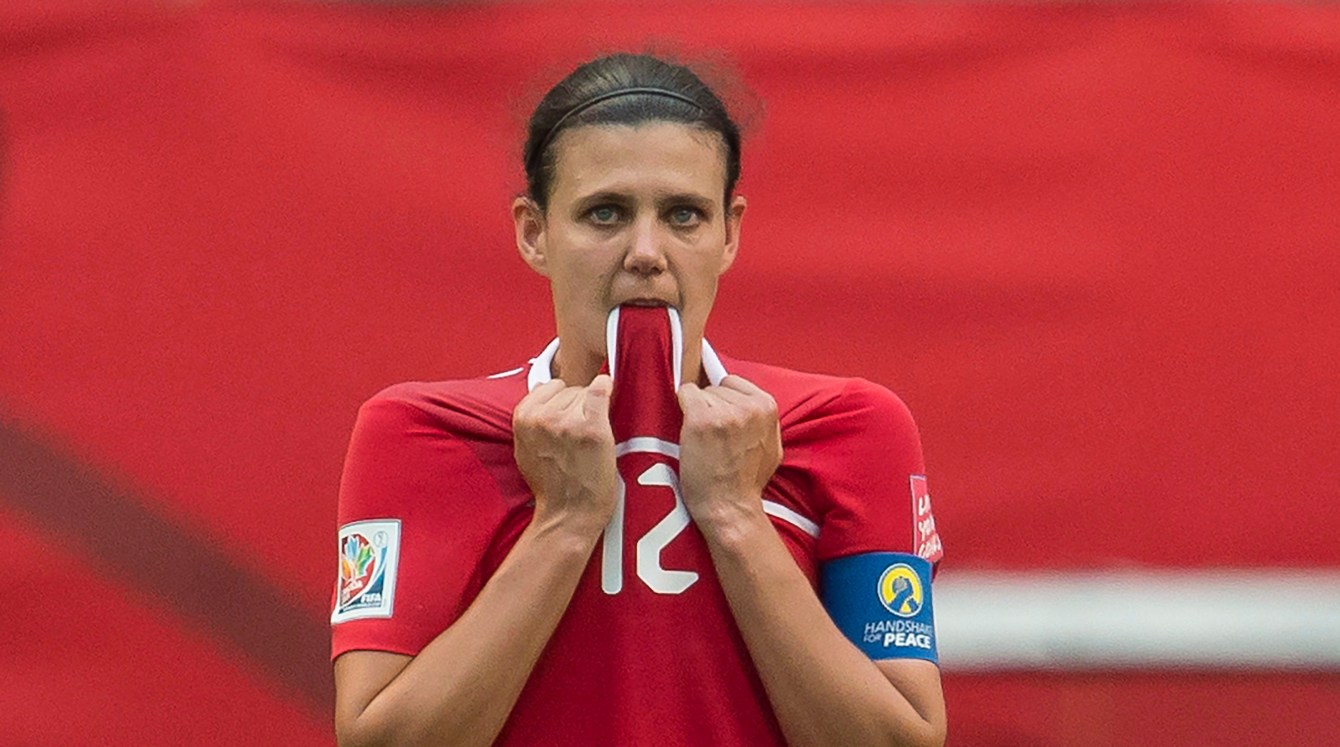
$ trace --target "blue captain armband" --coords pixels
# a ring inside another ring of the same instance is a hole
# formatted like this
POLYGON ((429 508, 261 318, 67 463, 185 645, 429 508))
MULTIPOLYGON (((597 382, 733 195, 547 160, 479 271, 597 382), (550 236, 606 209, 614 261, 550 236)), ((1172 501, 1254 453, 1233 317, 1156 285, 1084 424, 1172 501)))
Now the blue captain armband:
POLYGON ((842 633, 872 659, 912 658, 938 662, 931 593, 931 563, 917 555, 889 552, 875 552, 839 558, 828 562, 821 568, 821 602, 842 633))

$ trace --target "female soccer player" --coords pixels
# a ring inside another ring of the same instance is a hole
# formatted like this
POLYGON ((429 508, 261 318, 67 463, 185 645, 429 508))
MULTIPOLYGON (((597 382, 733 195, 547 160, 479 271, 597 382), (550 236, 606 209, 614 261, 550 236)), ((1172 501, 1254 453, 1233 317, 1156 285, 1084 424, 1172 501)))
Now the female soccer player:
POLYGON ((533 113, 524 158, 529 190, 511 206, 522 260, 551 283, 558 337, 525 368, 480 380, 400 384, 375 396, 360 411, 342 478, 339 511, 340 576, 332 615, 338 734, 341 744, 676 745, 939 745, 946 731, 931 612, 931 569, 940 556, 915 426, 900 400, 867 381, 806 374, 720 356, 703 337, 720 278, 736 258, 746 201, 734 191, 740 168, 740 133, 716 94, 688 69, 650 56, 620 54, 587 62, 550 90, 533 113))

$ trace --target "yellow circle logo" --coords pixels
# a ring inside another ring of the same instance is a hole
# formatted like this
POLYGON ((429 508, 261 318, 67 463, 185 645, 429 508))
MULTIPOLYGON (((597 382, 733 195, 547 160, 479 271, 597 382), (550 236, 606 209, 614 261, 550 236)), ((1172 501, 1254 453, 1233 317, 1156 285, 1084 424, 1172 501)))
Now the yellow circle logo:
POLYGON ((909 565, 900 563, 889 566, 881 575, 878 584, 879 599, 884 607, 899 617, 913 617, 920 611, 925 599, 923 583, 917 574, 909 565))

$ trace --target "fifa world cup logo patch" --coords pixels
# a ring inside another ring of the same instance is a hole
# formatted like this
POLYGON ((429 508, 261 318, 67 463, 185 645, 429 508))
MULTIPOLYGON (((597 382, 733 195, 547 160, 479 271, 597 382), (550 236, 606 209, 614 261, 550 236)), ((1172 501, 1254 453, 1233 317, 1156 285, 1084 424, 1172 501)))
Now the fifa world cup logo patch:
POLYGON ((339 571, 332 624, 352 619, 371 617, 391 617, 393 607, 396 567, 398 563, 400 536, 400 522, 396 520, 359 521, 340 528, 339 535, 339 571))
POLYGON ((385 564, 385 532, 376 534, 377 545, 362 534, 354 533, 344 539, 342 555, 340 559, 340 605, 347 608, 352 602, 375 588, 380 588, 381 575, 385 564))

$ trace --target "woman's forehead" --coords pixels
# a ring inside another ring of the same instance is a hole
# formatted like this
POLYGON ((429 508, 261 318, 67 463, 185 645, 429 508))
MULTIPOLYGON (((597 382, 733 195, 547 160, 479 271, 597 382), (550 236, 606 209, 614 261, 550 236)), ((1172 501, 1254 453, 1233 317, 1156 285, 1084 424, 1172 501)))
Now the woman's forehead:
POLYGON ((552 146, 556 160, 552 199, 573 200, 596 192, 689 192, 718 197, 725 182, 725 144, 717 133, 686 124, 666 122, 651 122, 637 125, 597 125, 576 127, 561 133, 552 146))

